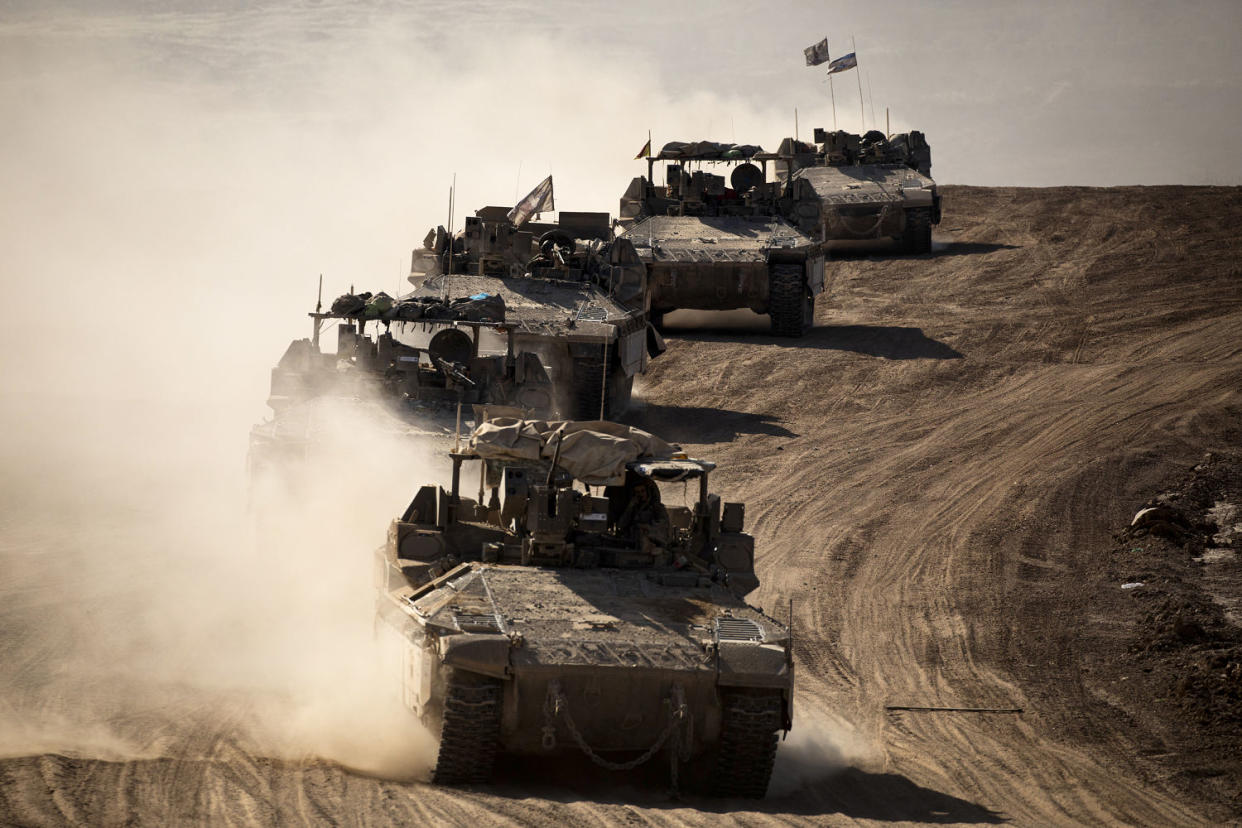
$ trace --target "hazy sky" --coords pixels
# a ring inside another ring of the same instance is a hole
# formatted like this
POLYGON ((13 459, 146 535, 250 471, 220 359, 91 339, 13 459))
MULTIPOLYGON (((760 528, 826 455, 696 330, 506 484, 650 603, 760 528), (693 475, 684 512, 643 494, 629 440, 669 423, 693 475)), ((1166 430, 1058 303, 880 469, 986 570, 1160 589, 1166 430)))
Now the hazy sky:
MULTIPOLYGON (((547 97, 575 96, 571 116, 634 144, 650 127, 659 140, 687 137, 672 128, 692 128, 695 136, 775 143, 793 128, 795 106, 806 129, 832 122, 828 85, 822 70, 805 68, 800 49, 826 35, 835 57, 857 42, 868 126, 882 122, 888 106, 897 126, 921 128, 932 142, 937 178, 949 183, 1018 184, 1242 183, 1242 166, 1228 161, 1242 133, 1242 2, 1004 2, 884 3, 732 2, 516 3, 478 2, 283 3, 201 2, 60 3, 54 11, 37 2, 0 3, 3 79, 9 88, 47 83, 49 73, 94 72, 83 51, 128 74, 128 82, 166 83, 268 109, 276 117, 334 120, 383 118, 366 107, 406 110, 441 100, 455 86, 466 92, 433 116, 490 131, 497 153, 534 165, 545 159, 504 152, 506 146, 527 147, 514 133, 534 129, 547 97), (705 95, 722 104, 713 111, 692 102, 693 119, 671 119, 664 108, 705 95), (351 89, 321 89, 337 73, 356 82, 356 100, 338 112, 330 104, 351 89), (534 83, 525 114, 513 111, 534 72, 547 74, 534 83), (736 136, 739 120, 751 125, 757 113, 769 119, 736 136), (366 89, 377 86, 392 97, 377 101, 366 89), (440 87, 431 97, 421 74, 440 87)), ((858 74, 834 76, 838 122, 843 128, 859 129, 858 74)), ((457 161, 450 146, 434 146, 436 154, 457 161)))
MULTIPOLYGON (((1242 2, 1227 2, 680 3, 342 2, 69 2, 0 2, 0 270, 9 296, 59 296, 116 309, 118 317, 77 319, 69 338, 40 316, 18 317, 6 326, 0 356, 7 388, 41 387, 49 372, 31 369, 40 357, 57 364, 59 380, 76 389, 98 384, 75 350, 83 339, 107 341, 144 381, 155 370, 166 392, 238 385, 261 400, 266 371, 290 336, 301 333, 319 272, 331 296, 352 284, 396 290, 427 227, 447 220, 447 190, 456 172, 459 210, 511 202, 552 171, 560 208, 614 211, 628 179, 646 169, 632 160, 650 129, 656 142, 703 138, 774 145, 792 131, 797 107, 802 135, 833 122, 825 74, 805 66, 801 50, 826 34, 835 57, 856 37, 868 122, 922 129, 933 147, 933 174, 940 182, 993 185, 1242 184, 1236 148, 1242 139, 1242 2), (143 335, 110 327, 120 319, 143 321, 143 335), (35 355, 10 344, 38 341, 35 355)), ((859 129, 858 75, 834 77, 840 127, 859 129)))

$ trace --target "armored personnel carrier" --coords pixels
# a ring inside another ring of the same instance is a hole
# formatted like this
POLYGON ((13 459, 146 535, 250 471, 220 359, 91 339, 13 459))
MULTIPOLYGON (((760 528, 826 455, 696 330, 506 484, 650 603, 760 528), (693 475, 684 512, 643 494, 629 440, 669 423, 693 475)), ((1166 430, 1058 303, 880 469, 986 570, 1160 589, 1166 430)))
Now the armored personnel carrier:
POLYGON ((649 271, 649 304, 654 322, 674 309, 724 310, 746 308, 769 316, 773 335, 801 337, 812 326, 815 297, 824 290, 824 255, 818 242, 805 230, 789 221, 784 182, 767 181, 767 158, 759 146, 695 142, 670 142, 648 161, 647 177, 634 177, 620 201, 619 222, 624 229, 620 237, 631 241, 649 271), (703 165, 730 167, 728 178, 703 169, 703 165), (656 184, 655 164, 663 164, 664 184, 656 184))
POLYGON ((606 768, 629 769, 649 760, 666 761, 675 787, 682 769, 717 796, 762 797, 766 793, 780 731, 791 728, 793 668, 790 628, 744 602, 756 585, 752 537, 743 531, 744 508, 708 492, 708 476, 715 464, 689 458, 650 433, 608 422, 544 422, 495 418, 478 426, 466 447, 452 453, 452 488, 423 486, 389 530, 387 544, 377 552, 378 614, 381 629, 397 638, 404 653, 403 698, 440 740, 433 780, 444 785, 487 781, 498 752, 536 756, 581 755, 606 768), (662 505, 663 484, 670 494, 698 490, 692 506, 662 505), (463 476, 473 481, 472 463, 480 466, 478 499, 462 495, 463 476))
POLYGON ((628 240, 612 240, 608 214, 561 212, 558 223, 528 222, 517 228, 507 217, 506 208, 488 207, 467 218, 464 231, 452 237, 441 227, 429 233, 422 249, 414 251, 410 280, 416 289, 396 300, 384 293, 349 293, 337 298, 326 312, 319 303, 312 314, 312 337, 293 341, 272 372, 269 405, 275 416, 251 430, 251 470, 285 456, 300 456, 314 441, 316 401, 325 397, 378 399, 387 402, 397 415, 426 421, 460 406, 508 406, 536 416, 606 417, 620 415, 629 404, 634 376, 644 370, 650 358, 664 351, 663 339, 647 323, 647 271, 628 240), (336 323, 336 353, 324 353, 319 346, 322 329, 336 323))
POLYGON ((824 241, 894 238, 905 252, 923 253, 931 251, 931 227, 941 219, 941 197, 931 176, 930 148, 922 132, 914 131, 888 137, 875 129, 861 136, 843 131, 815 129, 813 145, 786 138, 777 153, 768 157, 775 161, 777 177, 788 182, 784 211, 802 232, 824 241))
POLYGON ((649 306, 647 271, 629 239, 614 239, 608 214, 560 212, 555 223, 532 221, 514 225, 509 207, 485 207, 466 219, 464 230, 451 239, 441 226, 428 234, 422 249, 414 252, 411 278, 418 286, 410 298, 424 300, 448 296, 496 296, 505 304, 505 324, 515 348, 540 355, 556 392, 555 411, 562 416, 581 418, 615 417, 628 408, 634 376, 645 370, 649 358, 664 351, 663 341, 647 322, 649 306))
POLYGON ((340 407, 324 408, 323 401, 353 401, 365 407, 385 406, 391 428, 425 434, 439 433, 465 405, 468 413, 477 405, 505 406, 546 416, 557 413, 555 388, 538 354, 519 346, 514 326, 505 324, 505 308, 499 296, 478 294, 454 299, 423 297, 395 301, 386 294, 352 293, 336 298, 329 310, 311 312, 311 338, 294 340, 272 370, 268 403, 274 417, 252 428, 248 464, 252 473, 284 463, 304 459, 340 417, 340 407), (320 350, 322 328, 336 323, 336 353, 320 350), (403 336, 414 340, 414 345, 401 341, 403 336))

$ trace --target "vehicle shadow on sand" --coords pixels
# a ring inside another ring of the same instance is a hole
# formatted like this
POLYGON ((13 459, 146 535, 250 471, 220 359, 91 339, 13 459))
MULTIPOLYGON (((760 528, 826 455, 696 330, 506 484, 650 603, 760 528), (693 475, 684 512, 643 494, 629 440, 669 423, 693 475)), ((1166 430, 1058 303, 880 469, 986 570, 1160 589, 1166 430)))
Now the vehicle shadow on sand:
POLYGON ((799 340, 782 340, 794 347, 812 348, 847 351, 892 360, 927 359, 962 359, 965 355, 943 342, 927 337, 919 327, 853 325, 822 325, 814 328, 799 340))
POLYGON ((1020 249, 1021 245, 998 243, 974 242, 934 242, 932 251, 929 255, 933 257, 987 254, 995 251, 1020 249))
POLYGON ((754 344, 774 344, 792 348, 808 348, 845 351, 892 360, 931 359, 962 359, 965 355, 945 343, 928 337, 917 327, 861 325, 818 325, 800 338, 795 339, 775 337, 743 328, 707 327, 682 327, 665 329, 667 337, 700 341, 743 342, 754 344))
POLYGON ((790 438, 799 436, 782 425, 773 416, 702 406, 664 405, 645 402, 634 404, 623 418, 626 423, 655 434, 673 442, 716 443, 731 441, 740 435, 766 435, 790 438))
POLYGON ((956 796, 920 786, 902 775, 891 773, 872 773, 851 767, 829 770, 789 794, 769 796, 762 800, 714 798, 692 793, 672 794, 669 789, 668 768, 661 756, 637 769, 621 772, 604 770, 582 759, 561 759, 501 758, 497 768, 498 783, 480 789, 502 798, 526 800, 533 798, 565 803, 581 801, 656 810, 692 808, 705 813, 727 814, 734 819, 745 813, 764 814, 780 817, 813 817, 837 814, 859 820, 953 824, 1001 824, 1010 821, 1000 812, 956 796))
POLYGON ((830 267, 832 261, 852 261, 872 259, 938 258, 942 257, 972 255, 983 255, 999 251, 1020 249, 1021 245, 1001 243, 953 241, 947 242, 934 241, 930 252, 922 253, 913 253, 903 250, 898 243, 890 241, 868 243, 862 246, 833 248, 830 252, 828 263, 830 267))

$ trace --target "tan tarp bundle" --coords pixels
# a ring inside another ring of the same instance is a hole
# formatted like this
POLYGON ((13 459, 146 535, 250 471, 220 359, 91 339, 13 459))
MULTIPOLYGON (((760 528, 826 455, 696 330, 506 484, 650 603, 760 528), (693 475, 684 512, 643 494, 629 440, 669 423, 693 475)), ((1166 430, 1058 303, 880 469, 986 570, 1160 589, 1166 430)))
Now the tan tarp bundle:
POLYGON ((499 417, 478 426, 471 436, 471 448, 484 459, 535 460, 551 460, 559 447, 558 465, 580 481, 593 485, 616 483, 624 477, 626 464, 641 458, 668 458, 678 451, 676 447, 642 430, 607 421, 544 421, 499 417))

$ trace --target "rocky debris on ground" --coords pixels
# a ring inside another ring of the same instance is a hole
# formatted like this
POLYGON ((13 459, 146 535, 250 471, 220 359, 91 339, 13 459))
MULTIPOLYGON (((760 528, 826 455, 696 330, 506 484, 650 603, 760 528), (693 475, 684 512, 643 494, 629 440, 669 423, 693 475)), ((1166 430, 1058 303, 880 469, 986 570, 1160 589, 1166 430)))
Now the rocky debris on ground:
POLYGON ((1237 612, 1242 591, 1242 570, 1233 548, 1239 544, 1236 504, 1242 503, 1242 455, 1207 454, 1202 461, 1137 510, 1130 524, 1116 534, 1106 577, 1127 597, 1132 633, 1119 646, 1105 672, 1114 678, 1110 689, 1131 711, 1146 708, 1176 765, 1172 772, 1201 782, 1208 779, 1242 815, 1242 712, 1242 627, 1237 612))

